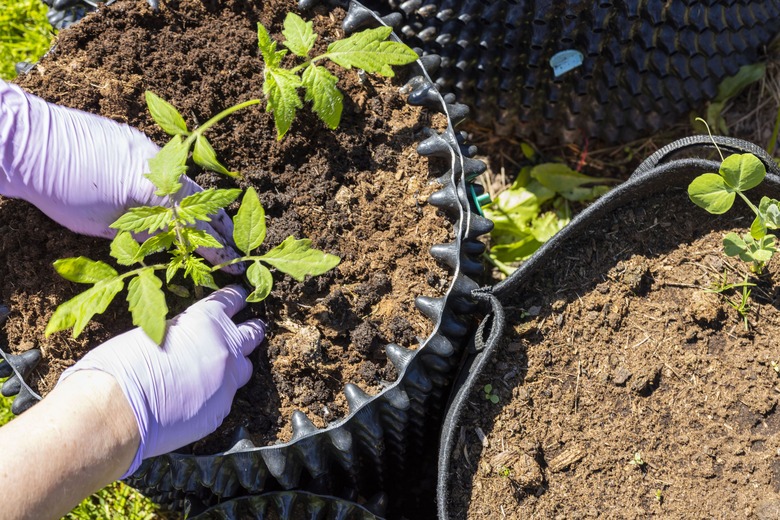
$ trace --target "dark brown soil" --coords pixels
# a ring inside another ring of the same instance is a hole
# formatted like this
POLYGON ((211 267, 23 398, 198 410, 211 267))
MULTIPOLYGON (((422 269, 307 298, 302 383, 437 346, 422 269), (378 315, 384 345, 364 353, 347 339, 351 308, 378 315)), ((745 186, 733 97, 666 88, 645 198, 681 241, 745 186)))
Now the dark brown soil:
POLYGON ((746 329, 742 318, 726 299, 739 300, 738 291, 708 292, 726 276, 732 282, 743 281, 746 265, 722 254, 722 234, 731 229, 745 231, 752 219, 744 213, 714 218, 691 204, 679 189, 673 196, 654 197, 648 205, 626 209, 592 226, 593 231, 567 245, 506 308, 512 322, 506 338, 472 393, 460 434, 452 485, 454 518, 485 519, 518 518, 780 518, 780 415, 776 406, 780 395, 780 354, 776 342, 780 320, 780 265, 775 258, 750 295, 746 329), (484 386, 491 383, 500 402, 487 401, 484 386))
MULTIPOLYGON (((258 107, 236 113, 208 134, 222 162, 244 174, 239 187, 255 186, 266 210, 268 226, 267 247, 273 247, 289 235, 312 238, 315 247, 342 257, 340 266, 328 274, 299 283, 279 275, 270 298, 250 310, 270 323, 267 341, 252 355, 256 375, 237 395, 232 413, 220 431, 229 432, 239 425, 247 427, 259 445, 290 437, 288 421, 293 409, 303 410, 319 427, 344 416, 347 409, 341 390, 348 381, 373 394, 396 375, 382 348, 391 341, 412 349, 433 327, 412 305, 416 295, 439 296, 448 284, 448 273, 434 263, 428 252, 431 245, 450 240, 451 224, 425 202, 436 187, 428 163, 414 152, 421 128, 432 123, 425 111, 407 106, 397 91, 402 82, 372 77, 362 84, 354 71, 339 72, 346 105, 339 131, 328 131, 306 107, 282 142, 277 142, 271 117, 258 107)), ((144 110, 143 93, 147 88, 174 104, 192 127, 232 104, 262 96, 262 64, 255 44, 258 20, 278 37, 285 14, 296 9, 293 1, 278 0, 271 2, 174 0, 164 3, 161 12, 155 15, 143 0, 120 0, 60 34, 54 51, 18 84, 49 101, 111 117, 143 130, 160 145, 167 139, 144 110)), ((121 297, 75 341, 66 332, 44 339, 43 328, 57 305, 76 294, 80 288, 59 278, 50 265, 57 258, 82 255, 107 261, 108 242, 70 234, 24 202, 2 199, 0 203, 0 300, 11 306, 12 314, 4 328, 13 350, 42 349, 43 360, 30 383, 46 394, 64 369, 106 338, 133 327, 121 297)), ((343 11, 310 13, 322 48, 343 35, 339 27, 343 11)), ((201 186, 232 187, 235 181, 191 168, 201 186)), ((225 449, 227 440, 216 439, 199 448, 204 451, 225 449)), ((177 313, 191 302, 179 300, 169 302, 177 313)))

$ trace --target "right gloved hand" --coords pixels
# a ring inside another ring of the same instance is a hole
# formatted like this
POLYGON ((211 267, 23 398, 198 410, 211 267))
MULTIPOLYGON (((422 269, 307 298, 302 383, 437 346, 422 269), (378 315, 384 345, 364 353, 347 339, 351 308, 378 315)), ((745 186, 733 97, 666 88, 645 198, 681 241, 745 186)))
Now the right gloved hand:
POLYGON ((199 439, 214 431, 228 414, 236 390, 248 382, 252 372, 252 363, 246 358, 264 339, 266 325, 257 318, 237 325, 230 319, 246 305, 247 291, 239 286, 229 286, 213 293, 170 320, 163 347, 157 346, 139 327, 110 340, 94 349, 62 374, 60 381, 79 370, 99 370, 114 376, 132 408, 140 433, 140 444, 132 464, 123 477, 132 475, 144 459, 169 452, 199 439))
MULTIPOLYGON (((167 199, 155 195, 156 188, 143 174, 149 170, 146 162, 160 150, 143 132, 103 117, 49 103, 25 92, 17 86, 0 80, 0 195, 21 198, 33 204, 55 221, 75 232, 93 236, 112 238, 117 232, 108 226, 133 206, 166 205, 167 199)), ((197 225, 223 244, 223 248, 200 248, 197 252, 214 265, 239 257, 232 247, 232 220, 221 210, 208 222, 199 221, 197 225)), ((177 201, 202 189, 195 182, 183 175, 182 188, 174 196, 177 201)), ((234 274, 241 274, 245 269, 239 263, 224 269, 234 274)))

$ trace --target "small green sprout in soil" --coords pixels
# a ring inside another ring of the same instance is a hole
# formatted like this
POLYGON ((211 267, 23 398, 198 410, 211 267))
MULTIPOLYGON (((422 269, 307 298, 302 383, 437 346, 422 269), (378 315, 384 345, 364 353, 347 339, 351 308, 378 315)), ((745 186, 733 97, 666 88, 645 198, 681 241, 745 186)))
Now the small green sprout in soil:
POLYGON ((646 471, 647 467, 647 462, 642 458, 641 452, 635 452, 632 458, 629 462, 629 464, 638 468, 642 471, 646 471))
POLYGON ((393 30, 389 26, 365 30, 329 44, 326 53, 313 57, 309 56, 318 37, 313 30, 311 21, 307 22, 294 13, 287 13, 282 34, 285 39, 280 43, 304 62, 291 68, 285 68, 282 63, 288 50, 277 50, 277 42, 273 41, 265 27, 258 22, 258 46, 265 65, 263 90, 267 100, 266 111, 273 113, 278 139, 282 138, 289 130, 296 113, 303 105, 298 93, 299 87, 304 89, 304 100, 312 102, 314 111, 331 130, 339 126, 343 106, 343 95, 336 86, 338 79, 326 67, 316 64, 326 59, 346 69, 357 68, 369 73, 375 73, 388 77, 395 76, 391 66, 408 64, 418 59, 417 54, 405 44, 387 40, 393 30))
POLYGON ((269 265, 301 282, 308 275, 320 275, 335 267, 340 261, 339 257, 312 248, 310 239, 286 238, 282 243, 262 254, 251 254, 263 244, 266 235, 265 212, 254 189, 250 188, 245 192, 237 213, 233 218, 233 242, 244 256, 213 266, 193 254, 197 248, 222 248, 223 244, 197 224, 210 222, 210 217, 237 199, 241 189, 207 189, 175 201, 174 195, 182 188, 181 177, 186 174, 186 163, 193 145, 193 160, 204 168, 235 177, 238 173, 229 171, 219 163, 213 149, 202 134, 212 125, 237 110, 261 102, 255 99, 228 108, 191 133, 176 108, 148 91, 146 97, 152 118, 173 138, 149 162, 150 172, 145 176, 157 187, 156 195, 168 198, 168 206, 133 207, 110 226, 119 231, 110 245, 110 255, 122 266, 139 266, 121 274, 108 264, 83 257, 60 259, 53 264, 57 272, 67 280, 93 286, 57 307, 46 328, 46 335, 72 328, 74 337, 78 336, 93 316, 104 312, 129 279, 127 299, 134 325, 139 326, 159 345, 164 341, 168 308, 161 278, 154 273, 162 270, 168 290, 182 297, 190 297, 187 289, 171 282, 181 273, 193 283, 197 292, 202 287, 217 289, 212 273, 231 264, 250 262, 245 274, 255 290, 246 298, 250 302, 261 302, 271 291, 273 280, 269 265), (162 251, 171 255, 167 263, 147 265, 146 258, 162 251), (132 233, 146 233, 151 237, 139 244, 132 233))
POLYGON ((656 501, 659 505, 663 505, 663 499, 664 501, 663 493, 661 489, 655 489, 654 492, 654 497, 656 501))
POLYGON ((780 228, 780 201, 763 196, 757 207, 745 196, 744 192, 759 185, 766 176, 766 167, 754 154, 734 154, 723 159, 718 173, 705 173, 695 178, 688 187, 689 197, 694 203, 712 214, 724 214, 731 208, 738 195, 753 212, 755 217, 748 233, 742 235, 732 232, 725 235, 723 242, 725 254, 731 257, 736 256, 750 264, 751 271, 759 276, 776 251, 776 237, 767 231, 780 228))
POLYGON ((778 376, 780 376, 780 363, 777 361, 771 361, 770 366, 771 364, 772 369, 775 371, 778 376))
POLYGON ((498 404, 500 399, 498 395, 494 391, 492 384, 487 384, 483 387, 485 399, 489 401, 494 404, 498 404))
POLYGON ((746 274, 743 281, 738 283, 730 283, 728 280, 728 273, 724 270, 723 275, 719 282, 706 291, 721 295, 731 307, 733 307, 741 317, 746 330, 749 330, 749 324, 748 317, 750 310, 749 299, 752 292, 752 287, 756 287, 756 283, 749 282, 749 276, 746 274), (728 292, 740 289, 737 295, 733 297, 727 295, 728 292))
POLYGON ((511 475, 511 469, 505 466, 502 466, 499 470, 498 472, 499 476, 506 478, 510 477, 511 475))

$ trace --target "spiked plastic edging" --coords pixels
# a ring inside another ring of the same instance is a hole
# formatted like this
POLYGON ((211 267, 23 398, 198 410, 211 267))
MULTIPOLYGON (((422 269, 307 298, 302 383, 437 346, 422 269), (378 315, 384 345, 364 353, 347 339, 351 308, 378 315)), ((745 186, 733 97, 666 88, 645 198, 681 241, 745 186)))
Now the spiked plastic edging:
MULTIPOLYGON (((2 383, 1 392, 4 397, 17 396, 11 407, 12 413, 18 415, 25 411, 42 398, 25 383, 24 378, 28 376, 41 359, 40 349, 31 349, 18 355, 8 354, 0 347, 0 378, 9 378, 2 383)), ((8 307, 0 304, 0 326, 5 322, 10 312, 8 307)))
POLYGON ((473 108, 476 122, 504 133, 516 133, 543 141, 546 136, 567 140, 585 137, 626 142, 678 122, 692 110, 715 98, 720 81, 736 74, 741 66, 759 61, 764 48, 780 33, 780 0, 713 0, 706 2, 623 0, 585 2, 578 0, 370 0, 369 6, 385 17, 401 13, 403 20, 398 27, 404 41, 438 57, 440 67, 434 77, 443 91, 453 91, 461 102, 473 108))
MULTIPOLYGON (((253 445, 245 431, 238 431, 235 446, 226 452, 204 457, 173 453, 147 460, 127 482, 146 494, 175 507, 186 504, 193 513, 229 498, 284 489, 304 490, 350 500, 382 493, 387 495, 392 515, 432 515, 436 446, 441 418, 459 357, 469 333, 471 324, 461 316, 474 310, 469 294, 479 286, 468 277, 481 273, 481 266, 476 257, 485 248, 476 238, 492 230, 492 222, 472 212, 473 201, 467 188, 474 175, 484 170, 485 164, 470 158, 477 149, 465 144, 465 134, 454 131, 453 115, 461 120, 468 110, 451 96, 440 96, 421 59, 414 66, 420 71, 401 89, 413 104, 421 104, 447 116, 448 128, 440 134, 429 129, 418 149, 422 155, 449 158, 451 168, 437 180, 444 186, 429 200, 454 220, 454 242, 433 247, 431 254, 451 269, 451 284, 443 298, 418 297, 416 307, 433 322, 433 331, 415 351, 392 344, 386 346, 387 357, 398 371, 398 378, 377 395, 371 397, 349 383, 344 390, 350 410, 347 417, 322 429, 316 428, 303 413, 297 412, 292 417, 293 440, 279 445, 259 447, 253 445), (412 477, 421 482, 427 477, 429 486, 408 486, 412 477)), ((352 2, 343 25, 353 30, 383 21, 357 2, 352 2)), ((435 65, 436 59, 428 57, 423 62, 435 65)))

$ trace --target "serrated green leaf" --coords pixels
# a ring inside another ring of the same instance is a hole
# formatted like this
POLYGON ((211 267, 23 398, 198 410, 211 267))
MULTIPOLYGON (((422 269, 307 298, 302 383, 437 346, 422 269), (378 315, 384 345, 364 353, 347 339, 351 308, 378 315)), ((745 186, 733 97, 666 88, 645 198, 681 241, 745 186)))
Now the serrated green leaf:
POLYGON ((302 239, 298 240, 289 235, 283 242, 260 257, 264 262, 269 264, 298 281, 303 281, 307 275, 313 276, 322 274, 337 266, 340 261, 340 257, 311 248, 311 239, 302 239))
POLYGON ((301 85, 301 80, 296 74, 286 70, 267 67, 264 71, 264 79, 263 90, 267 100, 266 112, 273 113, 275 125, 277 132, 277 139, 281 139, 289 129, 295 116, 296 110, 302 108, 303 104, 298 95, 297 90, 301 85))
POLYGON ((53 265, 58 274, 67 280, 78 283, 93 284, 106 279, 112 278, 118 275, 117 271, 107 264, 100 261, 94 261, 85 257, 75 257, 56 260, 53 265))
POLYGON ((210 215, 216 214, 220 210, 234 201, 241 193, 241 189, 207 189, 184 198, 179 204, 178 214, 181 219, 190 224, 194 224, 196 220, 211 221, 210 215))
POLYGON ((169 103, 150 91, 146 91, 145 95, 147 106, 152 117, 155 121, 164 131, 170 135, 180 135, 187 136, 189 133, 186 123, 181 115, 174 106, 169 103))
POLYGON ((240 177, 239 173, 235 171, 230 171, 218 161, 215 151, 205 136, 199 135, 195 141, 193 152, 193 159, 195 163, 205 169, 236 178, 240 177))
POLYGON ((129 232, 124 231, 120 231, 111 242, 110 251, 111 256, 121 265, 129 266, 137 262, 137 255, 140 250, 140 246, 137 241, 133 238, 129 232))
POLYGON ((182 174, 186 173, 186 162, 189 152, 189 145, 187 145, 180 135, 175 135, 149 162, 150 172, 145 175, 155 186, 157 190, 155 194, 162 197, 169 195, 175 194, 182 186, 179 180, 182 174))
POLYGON ((219 288, 214 281, 210 268, 201 258, 193 256, 187 256, 184 260, 185 275, 191 278, 196 285, 202 286, 216 290, 220 289, 219 288))
POLYGON ((392 31, 391 27, 377 27, 356 33, 345 39, 332 42, 328 47, 327 52, 324 56, 341 66, 347 69, 354 67, 362 69, 370 73, 377 73, 384 76, 393 77, 392 65, 405 65, 418 59, 417 54, 410 48, 404 44, 393 41, 386 41, 392 31))
POLYGON ((262 58, 267 68, 278 68, 282 59, 286 54, 286 50, 277 51, 277 43, 271 39, 269 34, 265 28, 261 23, 258 23, 258 47, 261 53, 262 58))
POLYGON ((180 254, 174 254, 171 260, 170 260, 166 269, 166 283, 169 284, 176 274, 178 270, 184 267, 184 257, 180 254))
POLYGON ((305 88, 305 101, 309 101, 313 102, 313 109, 326 124, 331 129, 336 129, 339 125, 343 107, 343 96, 336 86, 338 78, 330 73, 326 68, 315 65, 311 65, 303 71, 302 79, 302 83, 305 88))
POLYGON ((224 247, 216 238, 204 231, 192 228, 185 228, 181 230, 183 240, 188 241, 191 246, 195 248, 201 247, 214 248, 220 249, 224 247))
POLYGON ((688 194, 690 199, 698 206, 713 214, 722 214, 728 211, 732 206, 736 196, 733 188, 727 184, 721 176, 713 173, 706 173, 695 178, 688 186, 688 194))
POLYGON ((175 238, 175 231, 168 231, 149 238, 141 245, 135 259, 137 261, 151 254, 168 249, 172 245, 175 238))
POLYGON ((150 268, 140 271, 138 275, 129 281, 127 298, 134 325, 138 326, 158 345, 162 344, 165 334, 168 309, 162 289, 162 281, 154 274, 154 270, 150 268))
POLYGON ((255 289, 246 299, 247 302, 259 302, 265 299, 270 293, 273 283, 273 278, 271 272, 259 262, 255 262, 246 270, 247 278, 255 289))
POLYGON ((720 166, 719 173, 727 185, 738 191, 744 192, 756 186, 762 182, 766 174, 766 169, 763 163, 753 154, 748 153, 746 154, 734 154, 726 158, 720 166))
POLYGON ((240 207, 236 215, 233 219, 233 239, 238 249, 243 253, 248 254, 262 244, 266 235, 265 213, 255 189, 250 186, 245 193, 240 207))
POLYGON ((173 216, 172 209, 160 206, 142 206, 140 207, 130 208, 127 212, 109 226, 110 227, 121 231, 136 232, 146 232, 153 233, 158 230, 163 229, 167 226, 173 216))
POLYGON ((124 288, 124 282, 118 277, 105 280, 101 280, 92 287, 58 306, 48 323, 45 330, 46 336, 58 331, 73 327, 73 338, 78 337, 93 316, 104 312, 113 299, 124 288))
POLYGON ((317 37, 312 28, 313 24, 310 20, 308 23, 295 13, 289 12, 286 16, 282 33, 286 39, 283 43, 290 51, 299 56, 306 57, 316 41, 317 37))

